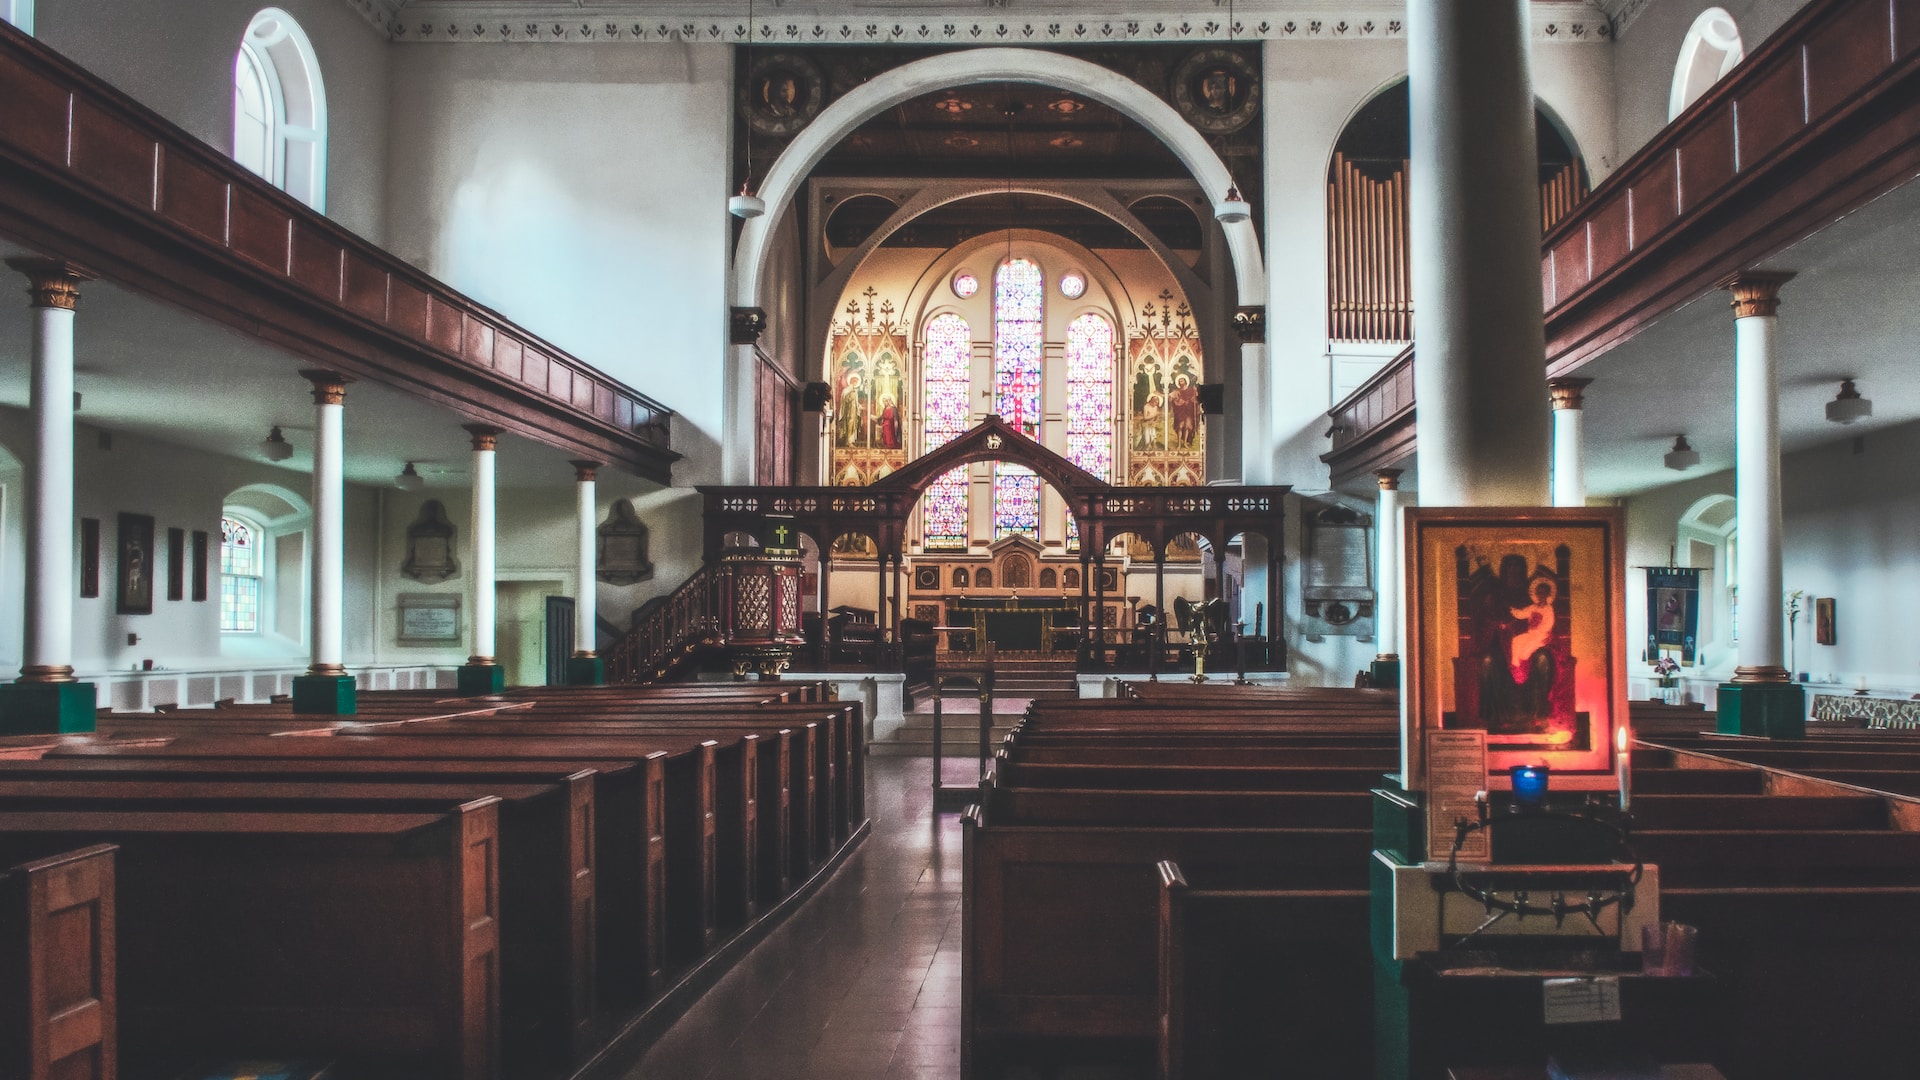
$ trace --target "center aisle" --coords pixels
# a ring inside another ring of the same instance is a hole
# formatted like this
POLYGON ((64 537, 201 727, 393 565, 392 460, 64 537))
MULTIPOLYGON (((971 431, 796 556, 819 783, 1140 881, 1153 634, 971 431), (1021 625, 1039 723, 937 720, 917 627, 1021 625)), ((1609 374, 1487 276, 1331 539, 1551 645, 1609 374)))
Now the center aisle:
POLYGON ((661 1038, 627 1078, 643 1080, 954 1080, 959 1076, 961 901, 960 833, 957 813, 933 820, 928 759, 874 756, 869 761, 870 836, 825 887, 731 971, 661 1038))

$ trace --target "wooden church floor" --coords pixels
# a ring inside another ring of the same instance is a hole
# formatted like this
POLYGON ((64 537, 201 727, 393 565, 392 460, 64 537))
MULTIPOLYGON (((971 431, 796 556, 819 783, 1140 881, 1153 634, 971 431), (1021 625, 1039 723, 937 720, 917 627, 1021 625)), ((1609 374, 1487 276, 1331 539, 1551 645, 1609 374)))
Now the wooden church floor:
POLYGON ((957 1080, 959 1073, 961 841, 957 814, 932 815, 928 759, 877 756, 870 759, 868 799, 873 831, 822 890, 746 957, 665 1033, 627 1077, 631 1080, 957 1080))

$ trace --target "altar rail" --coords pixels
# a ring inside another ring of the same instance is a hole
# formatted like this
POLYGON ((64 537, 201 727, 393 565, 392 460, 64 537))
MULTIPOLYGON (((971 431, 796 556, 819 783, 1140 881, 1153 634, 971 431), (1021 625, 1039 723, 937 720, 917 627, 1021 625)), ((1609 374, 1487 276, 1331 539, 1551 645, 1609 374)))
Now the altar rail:
MULTIPOLYGON (((1912 177, 1920 166, 1920 7, 1914 0, 1813 0, 1600 185, 1544 238, 1541 263, 1548 375, 1565 375, 1665 315, 1912 177)), ((1336 437, 1326 460, 1338 485, 1404 458, 1415 449, 1411 348, 1328 412, 1336 437)))

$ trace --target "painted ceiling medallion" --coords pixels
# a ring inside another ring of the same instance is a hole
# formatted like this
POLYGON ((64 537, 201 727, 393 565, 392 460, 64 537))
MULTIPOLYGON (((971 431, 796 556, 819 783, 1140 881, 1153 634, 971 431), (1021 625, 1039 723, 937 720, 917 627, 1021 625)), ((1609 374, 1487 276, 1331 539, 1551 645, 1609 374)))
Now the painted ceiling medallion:
POLYGON ((1058 149, 1076 149, 1084 145, 1084 141, 1073 135, 1061 135, 1048 140, 1048 145, 1058 149))
POLYGON ((1259 112, 1261 96, 1260 78, 1253 62, 1236 49, 1223 47, 1209 47, 1194 50, 1174 70, 1170 88, 1173 104, 1182 117, 1202 132, 1219 135, 1236 132, 1247 126, 1259 112))
POLYGON ((963 98, 952 96, 940 100, 934 103, 933 107, 941 111, 957 117, 973 108, 973 103, 963 98))
POLYGON ((1050 103, 1048 109, 1064 115, 1071 115, 1083 110, 1087 107, 1085 103, 1071 98, 1063 98, 1050 103))
POLYGON ((755 133, 770 136, 789 136, 805 127, 819 112, 824 102, 824 79, 818 67, 802 56, 787 52, 773 52, 755 59, 738 94, 737 107, 741 116, 755 133))
POLYGON ((967 135, 953 135, 943 140, 945 145, 957 149, 971 149, 980 145, 979 140, 967 135))
POLYGON ((959 299, 969 299, 977 293, 979 285, 978 279, 969 272, 962 271, 953 277, 950 284, 953 292, 959 299))

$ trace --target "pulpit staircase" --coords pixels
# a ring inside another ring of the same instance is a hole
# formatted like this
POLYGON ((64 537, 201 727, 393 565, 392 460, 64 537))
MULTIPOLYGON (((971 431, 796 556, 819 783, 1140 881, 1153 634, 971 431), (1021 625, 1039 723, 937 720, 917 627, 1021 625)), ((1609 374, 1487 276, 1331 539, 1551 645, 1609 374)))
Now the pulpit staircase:
POLYGON ((710 566, 703 566, 670 595, 650 602, 635 613, 631 627, 606 653, 606 678, 609 683, 648 684, 690 677, 718 655, 721 643, 714 573, 710 566))

